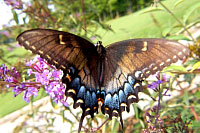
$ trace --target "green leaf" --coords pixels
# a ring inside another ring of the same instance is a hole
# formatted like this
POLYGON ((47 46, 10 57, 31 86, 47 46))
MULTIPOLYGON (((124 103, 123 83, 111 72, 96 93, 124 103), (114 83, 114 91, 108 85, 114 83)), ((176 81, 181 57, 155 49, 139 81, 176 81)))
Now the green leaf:
POLYGON ((138 119, 139 119, 139 115, 138 108, 136 104, 134 104, 132 105, 135 113, 135 118, 138 119))
POLYGON ((13 18, 17 25, 18 24, 19 24, 18 14, 13 10, 12 9, 13 18))
POLYGON ((162 8, 160 8, 156 7, 156 9, 154 6, 153 8, 149 8, 141 13, 141 14, 150 13, 158 11, 166 11, 162 8))
POLYGON ((187 69, 185 67, 181 66, 174 65, 170 65, 170 66, 163 69, 163 72, 176 71, 180 71, 187 72, 187 69))
POLYGON ((189 95, 187 90, 185 90, 184 93, 184 101, 187 106, 189 106, 190 105, 189 100, 189 95))
POLYGON ((195 121, 192 123, 194 128, 200 128, 200 121, 196 122, 198 121, 195 121))
POLYGON ((168 37, 167 38, 167 39, 172 40, 188 40, 189 42, 190 39, 184 35, 182 34, 178 35, 172 35, 168 37))
POLYGON ((70 15, 70 19, 76 24, 77 24, 77 22, 73 15, 70 15))
POLYGON ((193 59, 188 61, 184 64, 187 65, 185 66, 192 65, 196 64, 199 60, 197 59, 193 59))
POLYGON ((58 105, 54 102, 52 101, 54 100, 50 99, 50 102, 52 106, 54 109, 58 108, 58 105))
POLYGON ((119 123, 116 119, 112 119, 112 133, 117 133, 119 125, 119 123))
POLYGON ((191 72, 200 67, 200 61, 198 62, 193 65, 191 70, 189 71, 191 72))
POLYGON ((176 2, 174 6, 176 7, 184 1, 185 0, 180 0, 176 2))
POLYGON ((200 8, 200 3, 196 3, 196 4, 189 8, 186 12, 183 17, 183 22, 185 25, 188 19, 196 9, 200 8))

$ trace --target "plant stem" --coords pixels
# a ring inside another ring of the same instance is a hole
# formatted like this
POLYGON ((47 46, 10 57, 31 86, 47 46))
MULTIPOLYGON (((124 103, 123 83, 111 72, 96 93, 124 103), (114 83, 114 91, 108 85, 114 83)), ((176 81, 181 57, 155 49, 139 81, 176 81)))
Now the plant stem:
POLYGON ((87 30, 86 23, 85 14, 84 1, 85 0, 81 0, 81 4, 82 12, 83 23, 83 27, 85 31, 85 36, 87 34, 87 30))
POLYGON ((105 120, 99 127, 92 131, 94 131, 95 132, 99 130, 108 120, 111 120, 109 118, 105 120))
POLYGON ((159 117, 159 111, 161 107, 160 107, 161 93, 160 86, 159 84, 158 90, 159 94, 158 98, 158 102, 156 114, 156 118, 155 121, 154 126, 155 128, 159 117))

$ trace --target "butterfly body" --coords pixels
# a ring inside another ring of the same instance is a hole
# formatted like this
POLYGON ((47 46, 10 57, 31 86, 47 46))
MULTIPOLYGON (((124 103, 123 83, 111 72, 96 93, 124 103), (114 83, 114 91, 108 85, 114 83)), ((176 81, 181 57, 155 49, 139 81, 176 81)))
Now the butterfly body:
POLYGON ((62 82, 66 84, 66 88, 65 95, 73 98, 74 101, 73 108, 81 107, 83 111, 79 125, 79 132, 81 129, 82 123, 85 116, 88 115, 94 116, 94 113, 98 113, 100 103, 101 106, 101 110, 103 114, 108 114, 110 119, 114 116, 119 116, 121 125, 123 126, 122 115, 123 110, 129 112, 131 103, 140 101, 137 93, 143 91, 142 80, 150 75, 162 70, 165 67, 178 60, 186 57, 189 53, 188 48, 177 42, 163 39, 134 39, 118 42, 111 44, 106 47, 103 47, 100 42, 95 45, 88 41, 80 37, 70 33, 47 29, 32 29, 34 30, 25 31, 17 37, 19 44, 23 45, 26 49, 31 50, 34 54, 39 54, 42 58, 46 59, 49 64, 55 65, 58 69, 62 69, 64 74, 62 80, 62 82))

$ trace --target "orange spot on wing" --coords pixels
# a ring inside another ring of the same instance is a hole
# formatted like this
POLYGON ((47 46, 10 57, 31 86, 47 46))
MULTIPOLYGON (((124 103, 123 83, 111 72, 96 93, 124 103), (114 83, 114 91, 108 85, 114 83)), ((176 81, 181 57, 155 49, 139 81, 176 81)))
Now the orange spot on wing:
POLYGON ((97 99, 98 103, 99 103, 99 102, 103 104, 104 103, 104 99, 100 98, 97 99))
POLYGON ((70 82, 71 82, 71 78, 68 73, 67 76, 66 76, 69 81, 70 82))

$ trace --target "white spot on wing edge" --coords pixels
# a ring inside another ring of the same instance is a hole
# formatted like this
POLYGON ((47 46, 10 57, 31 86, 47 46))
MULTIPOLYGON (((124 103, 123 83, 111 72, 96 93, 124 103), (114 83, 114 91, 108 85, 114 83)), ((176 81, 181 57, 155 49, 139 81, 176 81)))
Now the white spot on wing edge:
POLYGON ((136 71, 135 73, 135 77, 138 78, 141 76, 142 72, 140 71, 136 71))
POLYGON ((143 48, 141 50, 143 51, 147 51, 147 47, 148 45, 147 41, 144 41, 143 44, 143 48))
POLYGON ((178 54, 180 57, 183 53, 182 52, 178 52, 178 54))
POLYGON ((63 35, 59 35, 60 44, 65 44, 65 42, 63 42, 63 35))
POLYGON ((175 55, 174 54, 173 59, 176 59, 178 57, 175 55))
POLYGON ((186 47, 185 49, 184 47, 183 52, 186 53, 187 51, 186 47))
POLYGON ((59 63, 55 60, 52 61, 56 64, 57 64, 59 63))
POLYGON ((43 51, 39 50, 37 51, 41 54, 43 54, 43 51))
POLYGON ((63 65, 60 66, 64 69, 65 69, 67 68, 63 65))
POLYGON ((170 62, 171 60, 172 59, 167 59, 166 62, 170 62))
POLYGON ((129 100, 130 99, 134 98, 135 100, 136 96, 134 95, 129 95, 127 99, 129 100))
POLYGON ((21 40, 24 41, 24 37, 20 37, 21 40))
POLYGON ((76 93, 76 91, 74 89, 70 89, 66 91, 69 93, 77 94, 76 93))
POLYGON ((153 69, 154 71, 158 69, 158 67, 156 65, 153 69))
POLYGON ((25 40, 25 44, 29 46, 30 44, 30 42, 26 41, 25 40))
POLYGON ((51 58, 47 53, 46 57, 49 59, 51 59, 51 58))
POLYGON ((36 50, 36 47, 35 46, 31 46, 32 49, 35 50, 36 50))
POLYGON ((120 103, 120 106, 125 106, 126 108, 127 104, 125 103, 120 103))
POLYGON ((161 61, 160 66, 163 66, 164 64, 164 62, 162 62, 161 61))
POLYGON ((81 99, 78 99, 76 103, 83 103, 85 102, 81 99))

